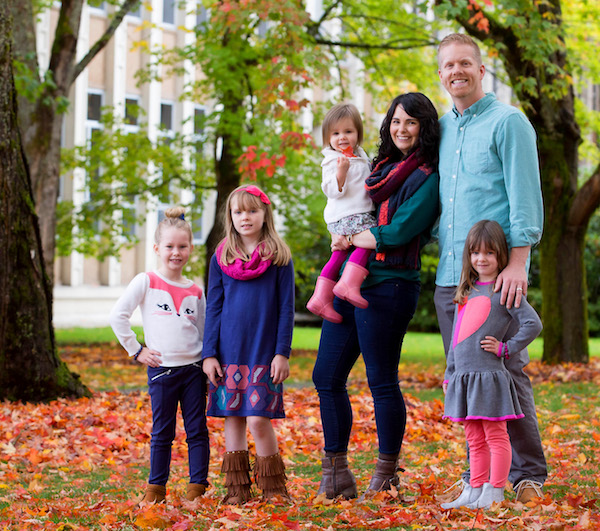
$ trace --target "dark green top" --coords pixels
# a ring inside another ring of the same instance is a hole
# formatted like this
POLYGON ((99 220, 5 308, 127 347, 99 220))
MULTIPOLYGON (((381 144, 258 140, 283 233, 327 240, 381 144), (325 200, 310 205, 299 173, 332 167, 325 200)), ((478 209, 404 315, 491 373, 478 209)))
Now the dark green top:
MULTIPOLYGON (((414 195, 400 205, 389 224, 370 229, 376 240, 376 251, 378 252, 399 247, 408 243, 416 236, 420 234, 420 250, 429 241, 431 228, 438 217, 439 194, 439 177, 437 172, 433 172, 414 195)), ((418 269, 403 269, 390 267, 382 262, 370 261, 368 267, 370 273, 361 286, 368 287, 392 279, 401 279, 416 282, 420 280, 420 256, 418 269)))

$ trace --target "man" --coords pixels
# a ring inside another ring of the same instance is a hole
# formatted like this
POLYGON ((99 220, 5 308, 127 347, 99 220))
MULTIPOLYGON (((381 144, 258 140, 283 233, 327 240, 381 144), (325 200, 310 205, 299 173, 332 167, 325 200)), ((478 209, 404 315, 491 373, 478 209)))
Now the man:
MULTIPOLYGON (((438 50, 439 79, 454 103, 454 108, 440 119, 441 135, 439 171, 441 214, 439 224, 440 259, 436 279, 435 304, 446 353, 450 344, 454 312, 453 295, 460 278, 462 254, 466 236, 473 224, 482 219, 491 219, 500 223, 507 237, 510 250, 509 264, 498 277, 494 289, 501 292, 501 302, 509 308, 514 304, 518 308, 527 291, 528 258, 531 247, 540 240, 543 226, 543 211, 535 131, 523 113, 513 107, 498 102, 493 93, 485 94, 482 85, 485 70, 478 45, 468 35, 452 34, 443 39, 438 50)), ((525 350, 519 353, 511 353, 506 365, 514 380, 525 418, 507 423, 513 454, 509 480, 513 485, 518 501, 525 503, 535 496, 542 496, 542 486, 547 477, 547 468, 540 437, 531 382, 522 369, 530 360, 525 350)), ((468 485, 469 472, 462 476, 461 487, 468 485)), ((509 330, 506 337, 510 337, 516 332, 509 330)))

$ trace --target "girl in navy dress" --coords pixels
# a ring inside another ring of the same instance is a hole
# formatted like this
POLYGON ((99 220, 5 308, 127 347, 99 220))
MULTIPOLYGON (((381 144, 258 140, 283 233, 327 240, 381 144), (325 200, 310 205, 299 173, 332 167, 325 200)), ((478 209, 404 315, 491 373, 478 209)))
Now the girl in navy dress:
POLYGON ((203 369, 210 381, 208 415, 226 418, 224 427, 226 448, 222 467, 227 493, 223 501, 234 504, 245 503, 250 497, 250 470, 247 435, 248 427, 253 437, 257 454, 254 473, 257 485, 266 500, 277 495, 287 498, 285 467, 279 454, 277 439, 270 419, 285 417, 282 396, 282 383, 289 375, 289 361, 294 319, 294 273, 290 250, 276 232, 269 197, 255 185, 240 186, 229 195, 225 213, 226 237, 219 245, 211 260, 207 296, 207 311, 203 355, 203 369))
POLYGON ((508 247, 505 235, 500 225, 496 221, 482 220, 475 224, 468 233, 464 248, 461 278, 454 301, 457 305, 455 313, 452 343, 449 350, 443 387, 446 395, 444 418, 463 423, 469 448, 470 482, 455 501, 441 505, 446 509, 464 506, 471 508, 489 508, 492 503, 504 501, 504 489, 511 465, 512 453, 506 422, 523 417, 514 382, 504 364, 504 359, 522 350, 539 335, 542 325, 536 312, 523 297, 519 307, 508 308, 500 302, 501 293, 493 290, 498 273, 508 265, 508 247), (512 337, 505 337, 514 320, 520 327, 512 337))

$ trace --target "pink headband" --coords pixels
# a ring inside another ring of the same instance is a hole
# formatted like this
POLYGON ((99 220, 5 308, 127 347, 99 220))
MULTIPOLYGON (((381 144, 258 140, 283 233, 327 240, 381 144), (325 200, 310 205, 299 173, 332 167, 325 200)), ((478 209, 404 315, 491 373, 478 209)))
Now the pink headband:
POLYGON ((250 194, 260 198, 260 199, 262 203, 267 205, 271 204, 271 203, 267 195, 255 185, 249 185, 242 189, 241 190, 241 191, 245 191, 250 194))

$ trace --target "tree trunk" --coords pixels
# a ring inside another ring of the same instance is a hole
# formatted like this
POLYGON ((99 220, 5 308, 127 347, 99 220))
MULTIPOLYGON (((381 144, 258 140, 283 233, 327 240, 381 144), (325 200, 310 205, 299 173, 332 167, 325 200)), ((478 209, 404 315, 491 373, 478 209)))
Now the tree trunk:
MULTIPOLYGON (((216 190, 217 190, 216 207, 214 224, 207 238, 206 245, 206 268, 204 278, 205 286, 208 286, 208 277, 210 260, 218 244, 225 235, 224 211, 229 194, 240 185, 241 178, 236 161, 241 154, 241 128, 235 130, 240 133, 237 137, 226 131, 228 127, 224 125, 217 133, 217 138, 222 138, 222 150, 220 160, 215 156, 216 190)), ((220 101, 225 102, 223 114, 228 113, 234 114, 243 108, 243 101, 231 93, 226 99, 225 97, 220 101)))
POLYGON ((587 315, 587 300, 583 254, 585 242, 585 229, 575 230, 552 223, 548 224, 540 246, 541 260, 541 285, 543 297, 542 317, 544 325, 544 348, 542 360, 546 363, 554 364, 562 362, 580 362, 587 363, 589 359, 587 315))
POLYGON ((573 98, 564 98, 561 112, 554 114, 557 118, 553 126, 554 134, 542 133, 539 138, 539 147, 542 172, 542 187, 544 196, 545 226, 540 248, 540 273, 543 302, 542 309, 542 319, 544 323, 544 353, 542 359, 545 363, 574 362, 588 363, 589 359, 587 313, 587 294, 584 259, 585 237, 590 217, 582 216, 574 220, 571 215, 574 200, 577 195, 577 146, 579 142, 579 131, 574 120, 573 98), (560 120, 559 115, 566 119, 570 116, 570 123, 560 120))
MULTIPOLYGON (((25 152, 29 166, 34 199, 40 222, 40 229, 46 269, 52 283, 54 274, 56 215, 60 178, 60 162, 62 115, 58 108, 61 101, 65 101, 74 78, 73 73, 75 66, 76 52, 83 0, 62 0, 47 74, 53 82, 44 84, 42 93, 33 102, 22 96, 19 103, 19 118, 25 152)), ((24 23, 16 28, 14 41, 19 59, 27 64, 32 78, 39 77, 36 52, 34 17, 31 7, 31 0, 9 0, 9 8, 15 21, 23 17, 24 23)))
MULTIPOLYGON (((54 270, 56 225, 56 213, 60 179, 61 135, 64 109, 59 108, 68 99, 70 87, 80 73, 106 45, 126 15, 139 0, 125 0, 102 35, 80 62, 76 63, 77 44, 80 29, 83 0, 62 0, 49 63, 46 75, 52 82, 44 84, 42 92, 33 102, 22 94, 19 99, 19 119, 23 143, 29 165, 34 199, 40 222, 40 229, 46 269, 52 283, 54 270)), ((35 26, 32 5, 34 0, 8 0, 8 7, 14 20, 20 20, 19 24, 14 30, 14 44, 18 60, 28 66, 33 82, 39 82, 39 68, 37 60, 35 26)))
POLYGON ((0 233, 0 399, 34 401, 47 400, 63 396, 83 396, 89 393, 79 380, 57 356, 51 319, 52 313, 52 292, 42 256, 41 241, 33 200, 29 173, 23 150, 17 122, 17 99, 12 72, 11 31, 6 3, 0 3, 0 222, 2 226, 0 233))

